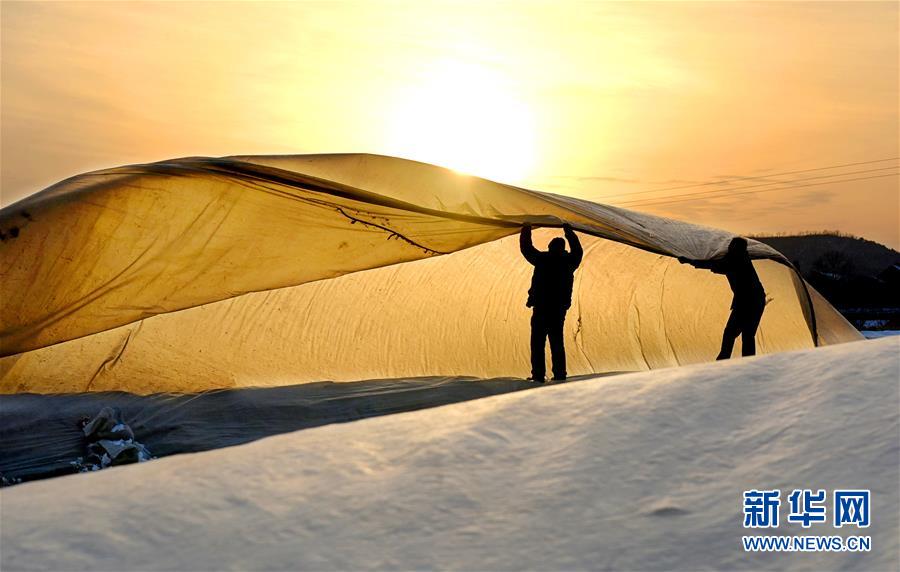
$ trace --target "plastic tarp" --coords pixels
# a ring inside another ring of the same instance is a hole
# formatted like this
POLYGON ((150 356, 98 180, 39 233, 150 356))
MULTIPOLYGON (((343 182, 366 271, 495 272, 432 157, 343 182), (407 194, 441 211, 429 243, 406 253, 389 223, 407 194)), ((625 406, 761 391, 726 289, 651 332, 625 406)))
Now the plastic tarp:
POLYGON ((93 392, 57 395, 19 394, 0 396, 3 421, 0 428, 0 486, 78 472, 85 468, 86 433, 79 426, 78 419, 101 415, 106 408, 113 407, 133 431, 133 437, 156 457, 208 450, 245 443, 268 436, 329 424, 443 405, 531 388, 536 385, 524 380, 428 377, 397 380, 374 380, 342 383, 320 382, 287 386, 210 391, 193 394, 167 394, 139 395, 123 392, 93 392))
MULTIPOLYGON (((731 295, 724 278, 678 264, 672 257, 710 259, 724 254, 732 233, 572 198, 505 185, 417 162, 374 155, 311 155, 181 159, 95 171, 70 178, 0 211, 2 294, 0 325, 0 391, 7 393, 121 390, 139 393, 429 375, 524 376, 528 370, 528 310, 523 306, 531 268, 520 256, 514 235, 524 222, 553 227, 568 222, 583 235, 585 253, 565 331, 571 375, 654 368, 713 359, 731 295)), ((750 250, 770 299, 758 337, 761 353, 860 339, 859 333, 805 285, 781 254, 760 242, 750 241, 750 250)), ((535 236, 540 249, 556 231, 547 228, 535 236)))

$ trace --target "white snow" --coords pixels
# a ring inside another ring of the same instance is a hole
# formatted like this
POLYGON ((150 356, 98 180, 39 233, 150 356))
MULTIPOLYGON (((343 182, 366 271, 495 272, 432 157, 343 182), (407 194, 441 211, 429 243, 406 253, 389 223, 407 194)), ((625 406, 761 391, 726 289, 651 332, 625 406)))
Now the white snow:
POLYGON ((876 339, 891 336, 900 336, 900 330, 865 330, 860 332, 865 338, 870 339, 876 339))
POLYGON ((900 338, 853 343, 813 350, 581 381, 430 409, 317 428, 269 438, 240 446, 15 486, 2 491, 2 570, 39 569, 89 570, 368 569, 560 570, 565 569, 665 570, 731 569, 898 570, 900 499, 900 338), (742 492, 753 488, 782 490, 782 522, 787 514, 787 494, 794 488, 859 488, 872 490, 872 525, 865 530, 833 529, 830 522, 807 529, 783 523, 773 534, 872 535, 870 553, 757 554, 742 551, 742 492))

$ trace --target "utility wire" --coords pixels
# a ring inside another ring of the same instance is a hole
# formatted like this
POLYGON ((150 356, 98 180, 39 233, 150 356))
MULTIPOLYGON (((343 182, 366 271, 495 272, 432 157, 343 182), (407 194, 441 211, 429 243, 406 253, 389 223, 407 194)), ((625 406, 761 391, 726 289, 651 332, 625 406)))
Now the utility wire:
MULTIPOLYGON (((822 179, 826 179, 878 172, 900 168, 897 166, 892 166, 873 169, 869 169, 854 171, 789 180, 779 181, 774 181, 753 185, 748 185, 723 189, 716 189, 687 193, 677 193, 673 195, 658 197, 652 197, 630 201, 625 201, 616 204, 628 205, 643 204, 649 202, 654 202, 658 200, 662 200, 696 196, 711 196, 721 194, 733 194, 734 191, 741 191, 747 189, 751 189, 776 185, 792 184, 796 183, 822 179)), ((827 180, 820 184, 824 184, 828 182, 827 180)))
POLYGON ((726 184, 735 180, 755 180, 781 176, 848 167, 898 160, 900 157, 892 157, 883 159, 868 161, 835 165, 810 169, 790 171, 752 177, 735 177, 729 180, 721 181, 715 181, 657 189, 633 192, 607 197, 603 197, 603 200, 628 197, 634 195, 660 192, 726 184))
MULTIPOLYGON (((713 197, 692 197, 659 201, 655 202, 645 203, 634 206, 641 207, 700 200, 730 197, 740 195, 761 193, 807 187, 828 184, 844 183, 865 180, 896 176, 900 173, 887 174, 833 181, 827 181, 782 187, 771 189, 764 189, 760 190, 739 192, 728 195, 720 195, 713 197)), ((632 205, 627 208, 634 208, 632 205)))

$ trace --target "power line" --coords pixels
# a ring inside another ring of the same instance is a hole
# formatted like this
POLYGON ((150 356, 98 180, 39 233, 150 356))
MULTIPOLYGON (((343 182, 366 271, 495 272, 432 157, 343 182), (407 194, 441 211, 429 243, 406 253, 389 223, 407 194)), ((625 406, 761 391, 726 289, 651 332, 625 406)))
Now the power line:
MULTIPOLYGON (((892 166, 873 169, 869 169, 803 178, 784 181, 775 181, 754 185, 748 185, 723 189, 717 189, 687 193, 677 193, 673 195, 658 197, 652 197, 645 199, 640 199, 633 201, 626 201, 616 204, 628 205, 643 204, 648 201, 653 202, 659 200, 679 198, 693 196, 711 196, 723 193, 728 194, 742 190, 763 187, 780 184, 790 184, 814 180, 823 179, 876 172, 900 168, 897 166, 892 166)), ((823 184, 829 182, 823 180, 823 184)))
POLYGON ((900 175, 900 173, 890 173, 892 174, 879 175, 834 181, 828 181, 783 187, 772 189, 767 189, 734 193, 729 195, 723 195, 712 197, 699 197, 665 200, 637 205, 636 206, 640 207, 691 201, 702 200, 709 198, 724 198, 738 195, 753 194, 783 190, 829 184, 845 183, 850 182, 888 177, 900 175))
POLYGON ((849 163, 809 169, 775 173, 753 177, 736 177, 731 180, 721 181, 713 181, 688 185, 641 191, 630 193, 626 193, 609 197, 603 197, 603 200, 607 200, 622 197, 626 197, 634 195, 661 192, 715 185, 727 184, 735 179, 742 180, 753 180, 796 174, 863 165, 872 164, 900 159, 900 157, 892 157, 883 159, 853 163, 849 163))

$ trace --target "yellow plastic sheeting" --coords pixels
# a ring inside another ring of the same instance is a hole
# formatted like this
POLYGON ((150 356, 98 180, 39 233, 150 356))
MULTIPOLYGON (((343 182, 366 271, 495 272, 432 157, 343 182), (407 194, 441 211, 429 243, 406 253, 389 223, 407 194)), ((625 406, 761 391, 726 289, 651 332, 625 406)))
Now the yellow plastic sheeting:
MULTIPOLYGON (((190 158, 105 170, 76 176, 0 211, 2 291, 4 301, 0 318, 0 355, 9 355, 88 335, 157 314, 180 310, 250 292, 286 287, 366 269, 457 251, 514 233, 522 221, 551 224, 568 221, 582 231, 657 252, 705 259, 722 252, 731 234, 569 198, 520 189, 411 161, 371 155, 322 156, 227 159, 190 158), (328 180, 309 175, 299 169, 333 177, 328 180)), ((754 242, 750 252, 756 257, 781 258, 777 251, 754 242)))
POLYGON ((819 293, 811 286, 806 284, 811 297, 817 323, 818 345, 823 346, 862 340, 863 336, 819 293))
MULTIPOLYGON (((519 256, 517 238, 510 237, 453 254, 355 273, 333 279, 239 297, 152 318, 120 328, 0 360, 0 388, 4 392, 63 392, 121 390, 143 393, 299 383, 309 381, 407 377, 424 375, 527 376, 529 368, 529 310, 524 306, 532 267, 519 256)), ((725 278, 681 264, 673 259, 593 237, 583 237, 585 257, 576 279, 572 306, 565 325, 570 375, 655 368, 712 360, 717 353, 721 330, 727 318, 731 294, 725 278)), ((771 300, 764 315, 758 337, 761 354, 814 346, 789 268, 770 260, 755 263, 771 300)), ((536 231, 536 244, 541 248, 558 231, 536 231)), ((826 305, 820 312, 835 312, 826 305)))
MULTIPOLYGON (((567 323, 572 374, 658 367, 711 359, 729 306, 725 279, 680 265, 665 255, 705 259, 723 254, 733 234, 570 198, 508 186, 411 161, 371 155, 320 155, 293 157, 190 158, 100 171, 74 177, 0 211, 2 295, 0 371, 3 391, 71 391, 119 389, 141 392, 194 390, 220 387, 422 375, 525 375, 527 362, 527 313, 523 301, 531 267, 520 258, 514 236, 523 221, 556 226, 565 221, 587 234, 585 261, 577 276, 575 301, 567 323)), ((769 351, 812 345, 813 312, 802 283, 789 267, 769 261, 758 263, 765 287, 775 299, 763 320, 759 349, 769 351)), ((828 326, 819 339, 831 341, 859 337, 825 302, 817 301, 816 317, 828 326)), ((787 262, 770 247, 751 240, 752 257, 787 262)))

